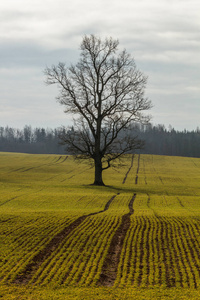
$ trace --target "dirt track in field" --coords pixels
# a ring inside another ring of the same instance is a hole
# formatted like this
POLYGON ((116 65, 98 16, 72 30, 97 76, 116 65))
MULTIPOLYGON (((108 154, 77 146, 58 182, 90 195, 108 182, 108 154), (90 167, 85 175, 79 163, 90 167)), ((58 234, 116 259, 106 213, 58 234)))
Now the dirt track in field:
POLYGON ((114 283, 116 279, 118 266, 123 245, 124 240, 127 232, 130 226, 130 217, 133 213, 134 212, 133 207, 133 203, 135 199, 136 195, 137 194, 134 194, 129 203, 129 213, 122 216, 121 224, 120 224, 113 237, 109 248, 107 256, 104 262, 101 274, 99 281, 99 284, 105 286, 112 286, 114 283))
POLYGON ((35 273, 39 268, 42 263, 50 256, 52 252, 56 250, 62 242, 70 233, 72 231, 80 225, 87 217, 98 214, 104 212, 109 209, 109 207, 112 202, 117 195, 114 195, 109 199, 104 208, 102 211, 92 213, 80 217, 66 227, 50 240, 50 242, 37 254, 33 257, 32 262, 27 265, 25 269, 21 274, 17 276, 14 282, 15 283, 27 284, 29 281, 35 273))
POLYGON ((127 177, 133 166, 134 157, 134 153, 132 156, 131 163, 131 165, 128 170, 127 173, 126 173, 122 183, 125 184, 127 177))

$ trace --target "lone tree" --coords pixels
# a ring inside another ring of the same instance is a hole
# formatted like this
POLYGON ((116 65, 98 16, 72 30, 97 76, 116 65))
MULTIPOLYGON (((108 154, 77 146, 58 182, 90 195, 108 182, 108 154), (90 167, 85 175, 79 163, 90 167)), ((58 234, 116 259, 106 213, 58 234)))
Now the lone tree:
POLYGON ((143 142, 134 137, 130 129, 133 122, 145 123, 149 121, 149 117, 142 114, 142 111, 151 109, 151 102, 144 95, 147 79, 136 67, 134 60, 124 49, 121 53, 117 49, 119 42, 111 38, 107 38, 103 40, 93 35, 84 37, 81 46, 81 52, 80 59, 76 65, 72 65, 68 67, 63 63, 45 69, 46 81, 47 85, 58 84, 60 90, 60 94, 57 98, 59 103, 64 105, 66 113, 75 115, 74 125, 62 138, 63 142, 67 145, 69 151, 77 157, 81 159, 92 159, 95 167, 95 176, 94 185, 104 185, 102 177, 102 171, 110 167, 112 161, 133 150, 141 148, 143 142))

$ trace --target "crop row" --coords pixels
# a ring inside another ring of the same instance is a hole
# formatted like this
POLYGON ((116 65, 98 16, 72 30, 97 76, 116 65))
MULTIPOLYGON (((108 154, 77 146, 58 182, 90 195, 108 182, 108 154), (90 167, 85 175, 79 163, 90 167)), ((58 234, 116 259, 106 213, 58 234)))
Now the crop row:
POLYGON ((1 251, 0 279, 4 281, 12 281, 16 276, 16 275, 22 271, 38 250, 39 251, 49 240, 53 236, 64 227, 68 224, 73 221, 73 218, 71 219, 64 217, 59 220, 55 217, 49 217, 47 218, 40 217, 35 219, 21 220, 13 219, 13 221, 8 227, 8 222, 1 226, 1 237, 4 242, 4 251, 1 251), (14 224, 15 221, 16 227, 14 224))
POLYGON ((110 217, 105 214, 90 216, 69 234, 59 245, 56 250, 41 263, 39 267, 33 275, 29 282, 32 284, 47 284, 50 282, 56 285, 62 284, 66 285, 71 284, 75 284, 88 285, 97 282, 99 277, 102 264, 105 256, 106 250, 108 247, 113 234, 119 222, 119 217, 110 217))
MULTIPOLYGON (((63 218, 55 220, 55 216, 44 218, 29 219, 23 223, 18 220, 14 236, 10 229, 13 225, 12 218, 10 226, 6 227, 6 221, 4 228, 4 236, 12 245, 12 249, 7 253, 6 258, 1 268, 1 281, 6 282, 40 284, 45 285, 49 283, 56 285, 62 284, 63 285, 75 284, 84 285, 94 285, 98 283, 103 265, 111 242, 115 232, 122 222, 122 214, 128 211, 128 204, 130 201, 130 196, 117 194, 109 198, 106 205, 100 202, 102 209, 96 212, 93 212, 88 215, 83 215, 78 218, 69 219, 63 218), (119 209, 117 215, 115 208, 119 209)), ((96 196, 89 201, 98 201, 96 196)))
MULTIPOLYGON (((115 234, 123 221, 122 215, 127 215, 130 196, 119 194, 110 198, 108 207, 104 204, 104 210, 80 217, 81 221, 71 228, 69 232, 65 232, 78 217, 67 218, 63 215, 58 218, 54 215, 31 218, 16 217, 4 218, 1 222, 1 231, 2 239, 5 243, 5 253, 1 253, 0 279, 4 282, 20 282, 45 285, 49 283, 56 285, 94 285, 101 282, 102 269, 115 234), (44 255, 42 259, 37 261, 30 270, 31 262, 40 255, 44 255), (57 243, 50 245, 53 239, 57 239, 57 243), (61 239, 57 237, 62 233, 61 239), (48 252, 46 256, 41 253, 48 252), (15 230, 12 231, 15 223, 15 230)), ((130 218, 130 222, 123 233, 123 245, 117 245, 120 257, 119 256, 117 271, 114 277, 116 278, 114 285, 119 286, 129 285, 137 287, 142 286, 166 285, 168 287, 198 287, 200 280, 200 220, 197 215, 190 216, 174 215, 170 216, 157 213, 146 214, 138 205, 143 205, 139 201, 139 197, 136 204, 137 210, 130 218)), ((147 207, 150 213, 150 198, 147 198, 147 207)), ((169 201, 166 196, 165 202, 169 201)))
POLYGON ((199 224, 195 219, 189 218, 172 217, 138 216, 131 217, 132 223, 127 233, 122 250, 118 269, 117 278, 115 282, 115 286, 131 285, 136 287, 140 286, 165 285, 168 287, 198 287, 200 280, 200 240, 199 236, 200 230, 199 224))
POLYGON ((110 198, 104 208, 104 210, 86 215, 82 221, 76 226, 57 243, 56 247, 48 257, 44 257, 43 261, 39 264, 38 264, 32 277, 29 281, 32 284, 47 284, 49 283, 57 285, 61 284, 66 285, 72 284, 87 285, 94 284, 98 282, 101 273, 101 269, 114 234, 121 221, 121 213, 115 214, 111 217, 110 213, 113 209, 109 206, 116 206, 112 203, 117 203, 118 207, 121 199, 122 201, 121 205, 127 207, 128 202, 130 201, 130 197, 115 195, 110 198))
MULTIPOLYGON (((32 285, 71 285, 88 286, 100 284, 120 286, 149 287, 157 285, 164 285, 168 287, 193 287, 198 288, 200 280, 200 255, 199 182, 199 171, 195 163, 195 173, 190 178, 185 170, 181 169, 182 160, 176 164, 174 158, 162 158, 153 156, 135 155, 127 158, 127 167, 122 167, 117 173, 113 173, 108 182, 113 182, 113 187, 120 186, 115 191, 115 196, 108 188, 96 189, 92 187, 82 187, 76 185, 86 184, 93 177, 88 171, 89 166, 82 167, 74 164, 70 157, 62 156, 50 156, 45 160, 41 157, 31 163, 27 159, 24 164, 15 164, 3 179, 7 188, 2 194, 2 217, 0 221, 0 280, 6 283, 28 283, 32 285), (129 206, 133 193, 137 194, 133 209, 129 206), (110 265, 107 269, 104 264, 110 260, 110 265), (86 172, 89 176, 83 176, 81 172, 86 172), (9 189, 12 180, 15 184, 9 189), (30 171, 28 177, 25 171, 30 171), (101 280, 104 275, 105 281, 101 280), (108 280, 109 275, 112 280, 108 280)), ((193 164, 192 160, 185 161, 188 172, 193 164)))

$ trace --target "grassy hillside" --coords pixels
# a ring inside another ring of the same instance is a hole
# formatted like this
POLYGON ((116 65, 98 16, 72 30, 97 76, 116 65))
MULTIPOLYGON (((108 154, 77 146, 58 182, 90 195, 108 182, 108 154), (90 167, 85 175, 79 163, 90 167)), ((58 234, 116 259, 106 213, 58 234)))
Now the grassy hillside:
POLYGON ((187 299, 189 294, 191 299, 199 299, 200 273, 200 159, 146 155, 127 155, 122 164, 104 172, 105 187, 92 187, 94 169, 86 163, 78 164, 69 156, 0 153, 0 296, 4 299, 164 299, 187 299))

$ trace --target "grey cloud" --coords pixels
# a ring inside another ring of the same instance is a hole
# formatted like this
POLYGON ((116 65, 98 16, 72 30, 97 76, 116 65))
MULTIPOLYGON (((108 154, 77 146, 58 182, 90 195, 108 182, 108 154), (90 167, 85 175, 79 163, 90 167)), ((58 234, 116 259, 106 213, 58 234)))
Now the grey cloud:
POLYGON ((138 1, 126 0, 122 2, 113 0, 109 1, 104 0, 96 2, 89 0, 84 1, 76 0, 70 4, 63 0, 53 1, 25 0, 14 1, 11 8, 5 1, 0 17, 0 87, 1 91, 0 100, 0 121, 6 123, 10 115, 10 122, 26 123, 28 118, 31 124, 46 122, 48 126, 59 125, 66 121, 66 116, 54 99, 57 93, 56 86, 54 89, 44 86, 43 70, 46 65, 57 64, 60 60, 68 64, 76 62, 79 58, 79 46, 83 35, 93 33, 103 37, 108 36, 119 39, 121 48, 125 48, 133 55, 140 70, 149 76, 147 88, 147 96, 152 99, 155 106, 152 111, 155 123, 171 124, 175 127, 184 128, 189 126, 194 128, 199 125, 197 116, 200 111, 200 104, 199 99, 200 95, 199 82, 200 60, 199 52, 200 48, 200 29, 199 17, 200 3, 195 0, 188 1, 184 0, 168 0, 154 1, 142 0, 138 1), (41 115, 45 113, 45 119, 41 115))
POLYGON ((4 10, 0 12, 0 23, 5 24, 15 23, 17 21, 21 21, 22 19, 29 20, 31 19, 29 18, 35 18, 35 13, 33 12, 27 11, 15 10, 9 9, 11 10, 4 10))
POLYGON ((0 43, 0 53, 1 59, 0 64, 0 68, 8 68, 16 66, 20 66, 20 68, 33 66, 34 68, 38 67, 42 68, 50 64, 57 63, 60 61, 66 61, 67 64, 74 60, 76 50, 66 48, 64 49, 60 49, 48 50, 28 40, 26 41, 16 43, 10 42, 0 43))

